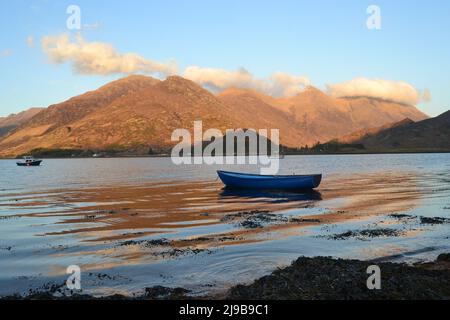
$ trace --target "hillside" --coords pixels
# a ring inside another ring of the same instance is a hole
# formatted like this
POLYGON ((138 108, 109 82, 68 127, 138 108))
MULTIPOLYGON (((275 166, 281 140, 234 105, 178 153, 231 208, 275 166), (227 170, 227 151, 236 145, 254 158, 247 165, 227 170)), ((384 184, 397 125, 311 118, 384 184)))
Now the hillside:
POLYGON ((150 150, 154 152, 167 152, 174 144, 171 140, 171 135, 174 129, 181 128, 192 129, 194 120, 203 120, 204 131, 210 128, 217 128, 223 132, 227 129, 241 128, 250 129, 280 129, 280 143, 288 147, 298 147, 332 139, 359 130, 366 129, 409 118, 417 121, 428 117, 414 107, 368 98, 346 99, 335 99, 315 88, 310 87, 295 97, 284 99, 276 99, 255 91, 235 88, 227 90, 216 96, 193 82, 177 76, 170 77, 163 81, 143 76, 130 76, 110 83, 98 89, 49 107, 30 119, 24 122, 0 139, 0 156, 16 156, 37 148, 123 151, 134 154, 148 154, 150 150))
POLYGON ((31 108, 29 109, 24 111, 17 114, 12 114, 6 117, 0 117, 0 137, 5 135, 16 128, 29 120, 41 111, 44 109, 42 108, 31 108))
POLYGON ((414 122, 408 119, 386 128, 375 129, 359 137, 356 136, 352 139, 346 139, 347 142, 363 144, 367 150, 376 150, 423 151, 450 151, 450 111, 448 111, 435 118, 426 119, 418 122, 414 122))
POLYGON ((341 143, 356 143, 367 137, 376 135, 377 134, 381 132, 395 127, 407 125, 413 123, 414 123, 414 121, 408 118, 398 122, 388 123, 382 126, 378 127, 371 128, 359 130, 352 133, 339 138, 338 141, 341 143))
POLYGON ((289 143, 285 145, 292 147, 298 147, 307 144, 311 145, 319 141, 324 142, 356 131, 375 127, 409 118, 417 121, 427 119, 426 115, 414 107, 382 100, 362 97, 358 98, 343 98, 337 99, 329 96, 316 88, 310 86, 296 96, 289 98, 275 99, 251 90, 238 90, 234 89, 228 90, 219 95, 220 99, 225 102, 244 109, 249 105, 253 105, 256 110, 257 106, 264 107, 269 105, 275 109, 279 110, 288 115, 290 120, 295 122, 296 129, 301 131, 302 137, 300 144, 289 143))
POLYGON ((106 149, 128 149, 138 153, 146 153, 149 147, 158 148, 165 148, 170 144, 171 134, 174 128, 192 128, 192 121, 201 118, 206 126, 221 128, 229 127, 231 123, 222 119, 227 119, 227 108, 218 101, 212 94, 191 82, 178 77, 169 77, 165 82, 142 76, 132 76, 111 83, 96 90, 74 98, 60 104, 53 105, 26 124, 18 128, 6 137, 0 141, 0 154, 11 154, 16 155, 37 148, 106 149))

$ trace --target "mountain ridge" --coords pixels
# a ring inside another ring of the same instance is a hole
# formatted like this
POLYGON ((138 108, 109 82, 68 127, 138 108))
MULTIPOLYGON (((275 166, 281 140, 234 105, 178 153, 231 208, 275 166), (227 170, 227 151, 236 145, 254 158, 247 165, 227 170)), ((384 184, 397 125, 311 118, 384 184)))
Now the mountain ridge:
POLYGON ((410 119, 404 119, 404 120, 390 125, 372 129, 361 135, 356 134, 338 139, 339 142, 344 143, 363 144, 367 150, 408 150, 435 151, 439 150, 444 151, 450 151, 450 110, 436 117, 415 122, 410 119))
POLYGON ((171 135, 174 129, 185 128, 191 131, 194 120, 203 120, 204 129, 217 128, 223 132, 227 129, 243 128, 248 129, 280 129, 280 144, 290 147, 298 147, 343 136, 359 130, 372 128, 409 117, 416 121, 428 118, 415 107, 366 98, 346 99, 332 97, 314 87, 309 87, 292 98, 275 98, 251 89, 231 88, 215 95, 192 81, 178 76, 171 76, 164 80, 138 75, 132 75, 109 83, 99 88, 50 106, 23 123, 0 139, 0 156, 16 156, 37 148, 64 149, 90 149, 94 150, 121 149, 140 154, 147 154, 148 150, 168 150, 177 142, 171 141, 171 135))

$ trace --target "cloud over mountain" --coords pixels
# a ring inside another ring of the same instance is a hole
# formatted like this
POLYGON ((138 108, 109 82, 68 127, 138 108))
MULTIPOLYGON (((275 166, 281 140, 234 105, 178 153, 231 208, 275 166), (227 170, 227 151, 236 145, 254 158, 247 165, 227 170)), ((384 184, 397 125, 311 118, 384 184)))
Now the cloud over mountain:
POLYGON ((196 66, 192 66, 185 68, 184 77, 204 86, 213 91, 219 91, 233 87, 253 89, 260 91, 272 96, 281 97, 292 96, 302 91, 310 82, 307 77, 300 76, 296 76, 281 72, 276 72, 266 79, 259 79, 254 77, 250 72, 243 68, 236 71, 228 71, 223 69, 211 68, 203 68, 196 66))
POLYGON ((391 81, 379 79, 356 78, 350 81, 341 83, 328 85, 328 91, 331 96, 338 97, 366 97, 377 98, 409 105, 417 105, 421 100, 421 96, 418 90, 408 83, 400 81, 391 81))
POLYGON ((68 62, 72 64, 74 71, 81 74, 96 74, 105 75, 117 73, 128 74, 140 72, 150 74, 155 74, 165 76, 177 73, 177 65, 173 62, 163 63, 146 59, 134 53, 120 53, 110 44, 99 42, 87 42, 81 35, 77 35, 73 42, 68 33, 56 36, 47 36, 43 37, 41 42, 43 50, 47 55, 49 59, 52 63, 60 64, 68 62))
MULTIPOLYGON (((44 36, 41 41, 43 51, 48 57, 51 62, 56 64, 71 63, 75 72, 81 74, 91 74, 100 75, 141 73, 163 77, 178 74, 177 62, 160 62, 147 59, 135 53, 120 53, 112 45, 102 42, 88 42, 79 34, 72 38, 68 33, 55 36, 44 36)), ((231 71, 218 68, 205 68, 198 66, 188 66, 183 73, 184 77, 195 82, 216 93, 232 87, 251 89, 264 93, 273 97, 292 97, 302 92, 305 87, 311 84, 308 77, 293 75, 282 72, 276 72, 265 78, 257 78, 250 72, 243 68, 235 71, 231 71)), ((400 81, 391 81, 380 79, 357 78, 347 82, 328 85, 328 93, 334 97, 365 97, 376 98, 409 105, 416 105, 422 101, 426 102, 432 98, 429 91, 425 90, 422 94, 410 84, 400 81)))

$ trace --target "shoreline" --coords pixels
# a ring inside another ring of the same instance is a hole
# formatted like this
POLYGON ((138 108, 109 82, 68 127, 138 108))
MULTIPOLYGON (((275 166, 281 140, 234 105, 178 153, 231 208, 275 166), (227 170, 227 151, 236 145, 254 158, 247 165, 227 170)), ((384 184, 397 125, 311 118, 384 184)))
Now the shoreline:
POLYGON ((17 294, 1 297, 0 300, 253 300, 257 301, 264 300, 409 300, 445 300, 450 299, 450 253, 439 254, 435 261, 418 263, 411 265, 402 263, 366 261, 347 259, 337 259, 329 257, 300 257, 287 267, 275 270, 270 275, 264 276, 248 284, 241 284, 234 286, 222 294, 206 296, 189 296, 190 291, 183 288, 172 288, 160 286, 144 288, 144 294, 137 296, 127 296, 116 294, 105 296, 96 296, 80 293, 67 294, 63 289, 64 285, 49 285, 43 290, 32 292, 24 296, 17 294), (367 274, 367 268, 372 265, 378 265, 381 271, 381 290, 371 290, 367 288, 367 279, 371 274, 367 274))
MULTIPOLYGON (((407 150, 403 151, 382 151, 360 152, 345 152, 329 153, 325 152, 321 153, 287 153, 282 156, 288 157, 291 156, 315 156, 322 155, 326 156, 353 155, 395 155, 399 154, 403 155, 420 154, 446 154, 450 153, 450 150, 423 151, 418 150, 416 151, 412 150, 410 151, 407 150)), ((96 157, 88 156, 62 157, 38 156, 37 158, 48 160, 46 159, 57 160, 80 159, 111 159, 154 158, 171 158, 171 154, 149 155, 133 155, 120 155, 102 156, 96 157)), ((0 157, 0 160, 18 160, 22 159, 22 157, 0 157)), ((256 154, 251 156, 257 156, 256 154)))

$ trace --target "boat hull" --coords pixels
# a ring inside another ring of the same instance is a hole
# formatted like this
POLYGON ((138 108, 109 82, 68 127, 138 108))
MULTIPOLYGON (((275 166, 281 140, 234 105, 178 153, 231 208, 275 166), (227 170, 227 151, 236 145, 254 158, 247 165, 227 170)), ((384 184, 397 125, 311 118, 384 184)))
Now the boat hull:
POLYGON ((17 165, 20 166, 40 166, 40 165, 42 161, 43 160, 35 160, 37 161, 27 162, 17 162, 17 165))
POLYGON ((249 189, 268 190, 311 190, 316 188, 320 185, 322 178, 322 174, 312 175, 272 176, 248 174, 244 174, 224 171, 217 171, 218 175, 222 182, 229 188, 249 189))

